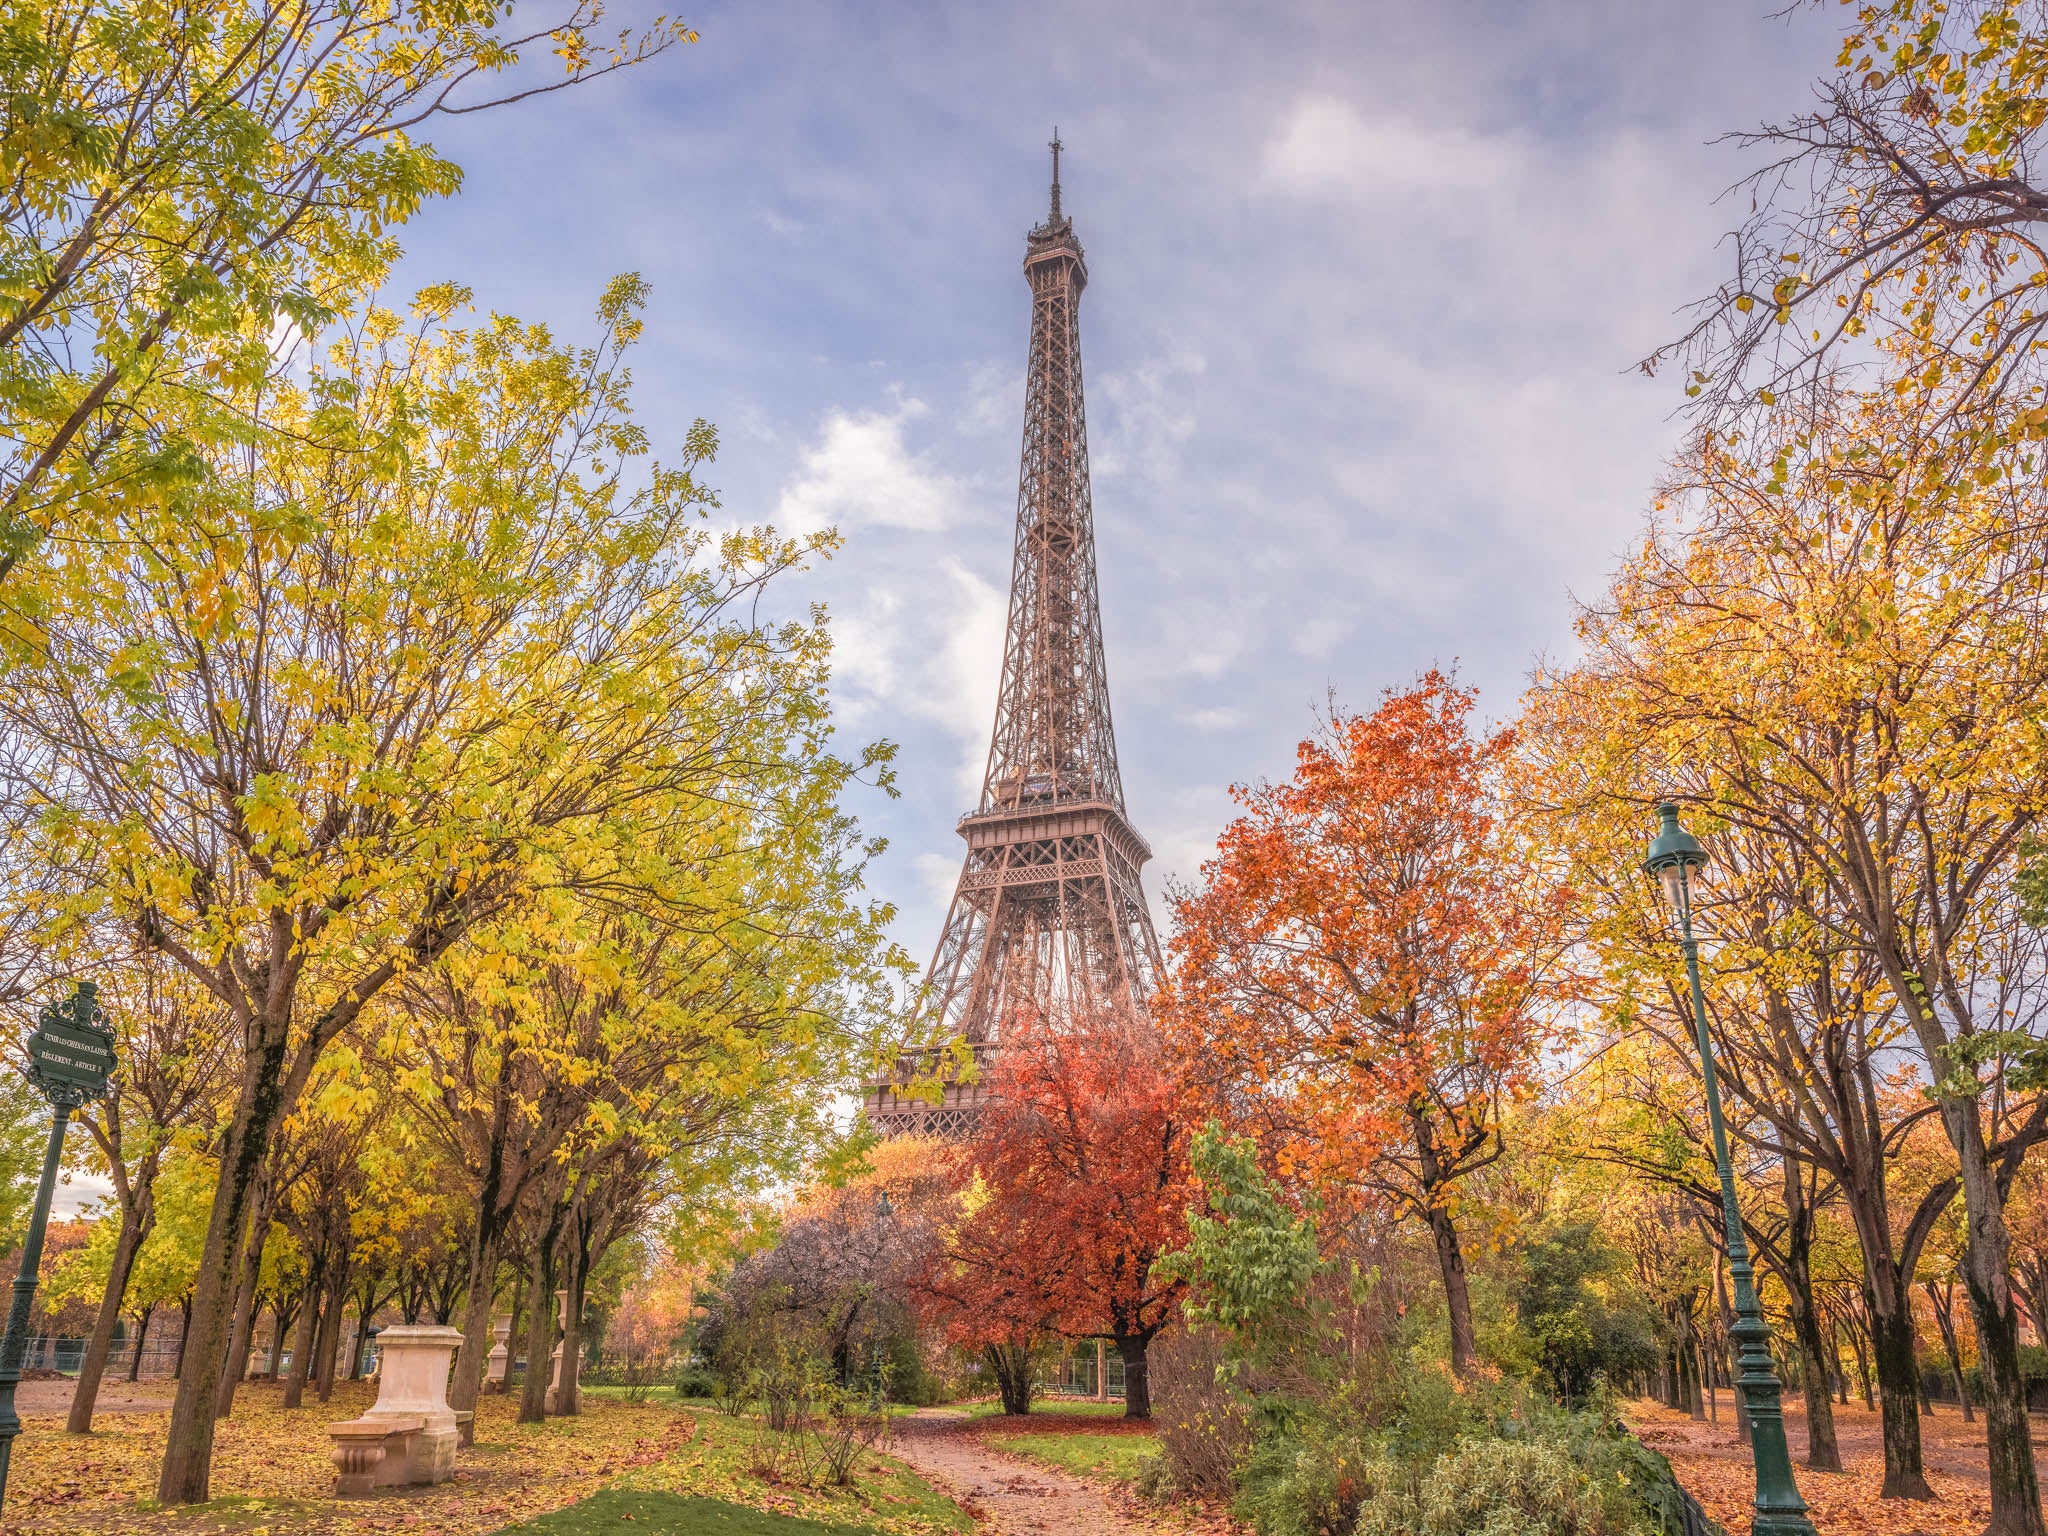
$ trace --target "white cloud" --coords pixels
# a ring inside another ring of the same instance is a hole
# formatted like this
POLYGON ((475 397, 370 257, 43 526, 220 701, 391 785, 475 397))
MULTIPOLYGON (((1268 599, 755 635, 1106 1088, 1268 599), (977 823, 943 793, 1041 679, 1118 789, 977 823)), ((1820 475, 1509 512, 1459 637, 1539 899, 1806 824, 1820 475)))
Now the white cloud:
POLYGON ((937 853, 919 853, 913 860, 913 866, 925 894, 932 902, 942 905, 951 899, 960 869, 960 860, 937 853))
POLYGON ((1018 437, 1023 413, 1024 391, 1021 369, 1017 365, 984 362, 974 366, 969 372, 964 402, 957 417, 959 430, 968 436, 1018 437))
POLYGON ((873 879, 902 909, 897 936, 928 956, 961 853, 953 822, 978 789, 998 679, 1029 298, 1016 270, 1024 229, 1043 214, 1042 115, 1055 100, 1072 150, 1066 193, 1093 272, 1084 315, 1105 623, 1130 814, 1161 851, 1146 886, 1194 869, 1230 806, 1204 787, 1284 773, 1327 688, 1358 708, 1423 665, 1456 657, 1504 714, 1532 651, 1570 645, 1565 589, 1595 594, 1672 436, 1673 388, 1626 372, 1726 270, 1716 239, 1741 210, 1712 200, 1746 168, 1741 151, 1707 147, 1718 131, 1795 110, 1834 49, 1833 21, 1810 7, 1766 23, 1756 9, 1596 0, 1566 8, 1428 6, 1302 0, 1280 8, 1252 50, 1229 9, 1055 0, 1049 11, 980 6, 941 30, 823 7, 793 29, 782 7, 725 7, 716 63, 678 91, 652 70, 564 110, 457 121, 452 151, 471 169, 458 217, 421 218, 407 236, 417 278, 488 273, 490 304, 580 329, 591 289, 622 264, 645 270, 656 288, 636 387, 649 422, 708 417, 726 432, 718 480, 735 515, 846 528, 849 544, 806 588, 830 607, 840 651, 835 703, 850 731, 898 740, 901 796, 872 812, 892 844, 873 879), (531 218, 534 166, 589 191, 575 220, 531 218), (750 211, 707 225, 705 207, 750 211))
POLYGON ((1511 141, 1477 135, 1446 121, 1428 126, 1393 117, 1366 118, 1344 100, 1318 94, 1298 102, 1264 152, 1262 170, 1268 179, 1292 192, 1384 197, 1390 194, 1447 193, 1467 195, 1497 187, 1510 180, 1517 158, 1511 141))
POLYGON ((1099 478, 1114 479, 1133 471, 1153 478, 1173 473, 1183 446, 1194 434, 1197 422, 1189 401, 1190 386, 1207 367, 1202 355, 1184 349, 1170 356, 1152 359, 1133 368, 1108 372, 1094 390, 1094 402, 1099 407, 1091 423, 1091 468, 1099 478))
POLYGON ((904 399, 894 411, 830 412, 824 420, 818 441, 803 451, 799 475, 782 493, 775 518, 779 526, 798 531, 814 531, 831 525, 846 529, 864 526, 894 527, 930 532, 943 530, 951 524, 966 489, 963 482, 934 468, 926 456, 914 452, 905 444, 905 426, 929 414, 927 406, 915 399, 904 399))

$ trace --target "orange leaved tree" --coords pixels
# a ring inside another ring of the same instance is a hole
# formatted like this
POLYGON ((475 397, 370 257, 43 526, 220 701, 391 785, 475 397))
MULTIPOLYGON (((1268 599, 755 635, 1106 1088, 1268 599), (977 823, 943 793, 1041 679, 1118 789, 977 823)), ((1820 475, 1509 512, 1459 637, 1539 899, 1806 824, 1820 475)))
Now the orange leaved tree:
POLYGON ((1365 716, 1335 715, 1302 746, 1292 781, 1232 790, 1244 813, 1226 829, 1197 889, 1178 902, 1174 982, 1161 1000, 1162 1016, 1192 1079, 1206 1086, 1226 1117, 1257 1128, 1279 1167, 1330 1191, 1376 1196, 1429 1226, 1446 1290, 1453 1369, 1464 1373, 1473 1357, 1473 1324, 1459 1228, 1459 1180, 1501 1155, 1500 1106, 1528 1082, 1547 1034, 1546 1006, 1559 990, 1556 892, 1544 892, 1541 870, 1506 841, 1495 807, 1495 768, 1510 740, 1506 732, 1475 741, 1467 726, 1475 695, 1433 670, 1365 716))
POLYGON ((955 1342, 982 1346, 1003 1387, 1006 1411, 1023 1411, 1007 1375, 1033 1338, 1048 1332, 1113 1341, 1124 1365, 1127 1418, 1149 1418, 1147 1347, 1174 1315, 1184 1285, 1153 1273, 1157 1259, 1186 1240, 1186 1210, 1192 1198, 1188 1169, 1189 1127, 1162 1066, 1159 1040, 1149 1021, 1107 1009, 1063 1015, 1025 1013, 1006 1018, 986 1108, 960 1162, 963 1216, 936 1250, 916 1290, 955 1342))

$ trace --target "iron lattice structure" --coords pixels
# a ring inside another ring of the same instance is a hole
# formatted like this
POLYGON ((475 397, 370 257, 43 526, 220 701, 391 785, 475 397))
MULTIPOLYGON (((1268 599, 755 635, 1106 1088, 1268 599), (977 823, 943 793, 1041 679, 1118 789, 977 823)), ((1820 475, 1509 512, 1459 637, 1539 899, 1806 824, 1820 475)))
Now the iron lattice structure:
MULTIPOLYGON (((930 1004, 943 1033, 966 1040, 982 1062, 999 1043, 1002 1019, 1022 1004, 1050 1012, 1142 1005, 1161 969, 1160 951, 1139 878, 1151 850, 1128 820, 1117 760, 1101 629, 1077 307, 1088 277, 1083 249, 1061 207, 1058 136, 1054 137, 1050 217, 1028 235, 1024 269, 1033 299, 1012 581, 1001 683, 980 803, 958 823, 968 853, 928 977, 930 1004)), ((979 1101, 979 1084, 950 1082, 937 1106, 897 1094, 894 1088, 932 1066, 932 1053, 905 1053, 892 1077, 870 1086, 868 1112, 887 1132, 956 1135, 970 1127, 979 1101)))

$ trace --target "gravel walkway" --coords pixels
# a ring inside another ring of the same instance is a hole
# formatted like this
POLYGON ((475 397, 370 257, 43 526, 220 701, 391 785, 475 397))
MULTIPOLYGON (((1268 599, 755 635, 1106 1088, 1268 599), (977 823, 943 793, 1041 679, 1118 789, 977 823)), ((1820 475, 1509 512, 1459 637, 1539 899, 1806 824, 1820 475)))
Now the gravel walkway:
POLYGON ((897 1422, 890 1451, 988 1519, 1001 1536, 1156 1536, 1154 1529, 1117 1512, 1099 1492, 1077 1478, 997 1453, 967 1431, 968 1417, 957 1410, 923 1410, 897 1422))

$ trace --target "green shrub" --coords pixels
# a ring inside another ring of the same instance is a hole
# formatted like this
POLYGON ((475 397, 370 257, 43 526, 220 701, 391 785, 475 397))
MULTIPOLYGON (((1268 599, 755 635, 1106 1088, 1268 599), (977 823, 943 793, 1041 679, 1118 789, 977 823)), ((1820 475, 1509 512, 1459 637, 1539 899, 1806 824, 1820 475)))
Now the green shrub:
POLYGON ((1411 1483, 1397 1463, 1382 1464, 1373 1474, 1380 1485, 1361 1506, 1355 1528, 1356 1536, 1628 1536, 1644 1526, 1627 1497, 1607 1497, 1561 1443, 1473 1438, 1437 1460, 1423 1478, 1411 1483))
POLYGON ((1356 1529, 1362 1505, 1385 1483, 1386 1470, 1378 1458, 1378 1447, 1369 1436, 1330 1434, 1329 1424, 1308 1425, 1306 1434, 1268 1431, 1255 1441, 1243 1468, 1235 1512, 1264 1536, 1348 1536, 1356 1529))
MULTIPOLYGON (((1618 1486, 1634 1499, 1641 1526, 1656 1536, 1686 1536, 1689 1529, 1685 1516, 1686 1498, 1667 1459, 1625 1431, 1604 1429, 1573 1444, 1574 1455, 1597 1486, 1618 1486)), ((1725 1529, 1717 1522, 1705 1520, 1705 1530, 1713 1536, 1725 1536, 1725 1529)))
POLYGON ((676 1373, 673 1384, 675 1395, 682 1398, 707 1399, 716 1397, 719 1386, 719 1378, 714 1370, 707 1363, 693 1362, 680 1368, 676 1373))
POLYGON ((1554 1226, 1521 1246, 1521 1272, 1513 1288, 1518 1327, 1513 1352, 1534 1362, 1566 1405, 1584 1404, 1600 1376, 1621 1377, 1648 1369, 1661 1357, 1659 1322, 1652 1309, 1627 1281, 1622 1255, 1602 1237, 1594 1221, 1578 1221, 1554 1226))
POLYGON ((1594 1411, 1568 1411, 1525 1383, 1457 1385, 1441 1373, 1417 1368, 1301 1410, 1269 1415, 1242 1466, 1236 1511, 1266 1536, 1684 1536, 1684 1497, 1663 1458, 1621 1429, 1596 1382, 1594 1411))

